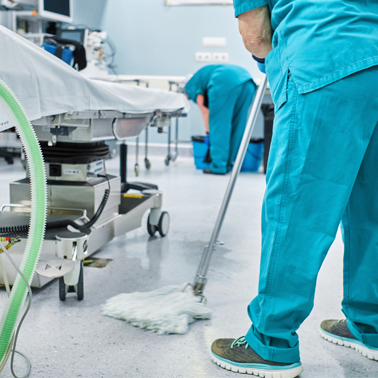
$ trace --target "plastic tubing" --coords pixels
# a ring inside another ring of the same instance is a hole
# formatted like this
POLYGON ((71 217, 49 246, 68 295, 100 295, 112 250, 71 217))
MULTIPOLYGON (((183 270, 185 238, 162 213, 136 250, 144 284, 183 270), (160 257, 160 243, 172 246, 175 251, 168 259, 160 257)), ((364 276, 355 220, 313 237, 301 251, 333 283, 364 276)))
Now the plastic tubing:
MULTIPOLYGON (((44 237, 46 220, 47 200, 47 193, 45 167, 39 143, 36 137, 35 133, 20 104, 5 83, 0 78, 0 100, 8 111, 9 114, 13 119, 16 129, 24 148, 29 165, 31 186, 31 213, 28 237, 22 261, 20 267, 21 271, 30 284, 33 278, 38 261, 44 237)), ((20 316, 27 292, 27 285, 18 273, 13 287, 0 322, 0 373, 5 364, 12 346, 12 341, 15 328, 18 320, 20 316)))

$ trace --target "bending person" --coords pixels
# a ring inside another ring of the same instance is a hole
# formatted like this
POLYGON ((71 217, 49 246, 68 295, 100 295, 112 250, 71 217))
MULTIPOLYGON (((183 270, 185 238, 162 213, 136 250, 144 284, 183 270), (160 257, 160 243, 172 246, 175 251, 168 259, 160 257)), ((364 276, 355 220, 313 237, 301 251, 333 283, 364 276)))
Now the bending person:
POLYGON ((209 65, 202 68, 194 74, 185 87, 188 98, 197 103, 201 111, 204 120, 206 132, 209 132, 210 142, 210 150, 211 164, 210 169, 205 169, 203 173, 225 174, 231 170, 237 155, 246 125, 249 109, 254 97, 256 86, 248 72, 244 69, 238 66, 230 65, 209 65))

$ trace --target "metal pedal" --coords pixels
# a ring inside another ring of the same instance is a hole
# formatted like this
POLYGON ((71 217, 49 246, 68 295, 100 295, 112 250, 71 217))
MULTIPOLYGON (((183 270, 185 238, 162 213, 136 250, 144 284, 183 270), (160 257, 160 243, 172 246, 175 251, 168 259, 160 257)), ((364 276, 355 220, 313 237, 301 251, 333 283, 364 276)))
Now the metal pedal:
POLYGON ((77 261, 66 260, 60 259, 52 259, 50 260, 40 260, 37 266, 36 271, 39 275, 50 278, 55 278, 62 277, 73 270, 77 261))

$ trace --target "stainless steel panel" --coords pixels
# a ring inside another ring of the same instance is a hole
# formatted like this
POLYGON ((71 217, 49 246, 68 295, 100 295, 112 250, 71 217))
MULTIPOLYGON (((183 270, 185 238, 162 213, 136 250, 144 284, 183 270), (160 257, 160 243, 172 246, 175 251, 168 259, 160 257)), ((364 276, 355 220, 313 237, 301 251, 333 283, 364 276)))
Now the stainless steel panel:
MULTIPOLYGON (((80 127, 78 124, 79 120, 68 121, 60 123, 60 126, 71 128, 69 135, 58 135, 55 139, 59 142, 77 142, 79 143, 114 139, 113 130, 113 119, 86 119, 82 121, 80 127)), ((52 141, 53 136, 49 130, 58 126, 53 124, 41 125, 36 123, 32 123, 38 138, 41 141, 52 141)), ((39 122, 43 123, 40 119, 39 122)))
MULTIPOLYGON (((101 174, 105 174, 104 161, 100 160, 92 163, 86 164, 72 164, 50 163, 45 163, 46 169, 47 180, 52 181, 61 181, 82 182, 86 182, 91 180, 94 175, 101 174), (61 166, 61 176, 50 176, 50 165, 57 165, 61 166)), ((29 171, 27 176, 29 178, 29 171)))
POLYGON ((99 112, 91 112, 92 117, 77 118, 73 118, 72 116, 67 113, 49 116, 43 117, 37 120, 33 120, 32 123, 33 126, 57 127, 62 126, 77 127, 81 127, 86 128, 90 126, 90 120, 94 118, 99 118, 99 112))
MULTIPOLYGON (((109 188, 106 179, 100 178, 102 179, 93 179, 91 183, 76 185, 69 182, 65 183, 53 184, 48 184, 49 192, 49 201, 52 207, 64 207, 83 208, 87 210, 89 219, 93 216, 99 207, 104 195, 105 189, 109 188)), ((113 217, 118 214, 118 209, 120 202, 120 177, 114 177, 110 180, 111 188, 111 192, 106 207, 101 216, 98 222, 101 223, 113 217)), ((57 213, 57 211, 53 209, 52 213, 57 213)))
MULTIPOLYGON (((101 218, 92 229, 92 233, 88 237, 88 247, 86 257, 96 252, 115 237, 129 231, 140 227, 144 213, 151 208, 159 208, 162 204, 162 196, 161 192, 157 192, 141 204, 125 214, 116 214, 106 219, 101 218)), ((68 258, 71 258, 72 252, 72 240, 54 240, 49 236, 43 243, 40 259, 48 261, 52 260, 56 260, 58 256, 63 256, 66 254, 68 258)), ((15 224, 20 222, 24 223, 28 217, 22 214, 5 212, 0 212, 0 223, 15 224), (13 223, 9 221, 10 217, 15 218, 13 223)), ((22 239, 20 243, 15 244, 10 250, 12 256, 18 265, 20 265, 26 244, 26 239, 22 239)), ((53 279, 36 274, 35 275, 31 286, 40 288, 49 282, 53 279)), ((16 277, 16 272, 5 256, 4 261, 10 283, 13 283, 16 277)), ((118 196, 118 200, 112 199, 113 205, 116 201, 119 205, 121 197, 119 191, 119 180, 112 179, 111 184, 113 194, 118 196), (118 187, 118 194, 114 193, 118 187), (117 186, 113 191, 113 185, 117 186)), ((25 194, 29 190, 29 186, 24 178, 23 183, 12 183, 11 192, 18 187, 23 189, 25 194)), ((95 195, 95 200, 99 200, 94 192, 98 186, 100 195, 103 188, 103 184, 93 185, 92 199, 95 195)), ((70 195, 72 200, 76 199, 77 195, 77 189, 74 195, 67 189, 66 196, 70 195)), ((82 234, 78 234, 78 241, 84 241, 82 234)), ((4 283, 3 278, 0 271, 0 283, 4 283)), ((83 258, 83 253, 79 253, 78 259, 83 258)), ((79 203, 82 208, 84 203, 79 203)), ((127 201, 127 197, 121 200, 127 201)), ((75 234, 73 233, 73 239, 75 234)))
MULTIPOLYGON (((30 188, 29 179, 24 179, 14 182, 10 183, 10 203, 14 204, 18 204, 29 207, 29 209, 21 208, 11 208, 11 212, 19 212, 23 213, 26 212, 30 212, 31 202, 31 193, 30 188)), ((49 200, 48 205, 49 207, 49 200)))
MULTIPOLYGON (((84 183, 64 182, 60 181, 56 183, 48 182, 48 207, 53 208, 65 208, 86 209, 88 217, 91 218, 97 210, 103 198, 105 190, 109 187, 106 178, 93 178, 88 182, 84 183)), ((120 177, 109 176, 111 189, 110 196, 104 211, 97 222, 101 223, 117 215, 120 202, 120 177)), ((19 204, 31 206, 30 195, 30 187, 28 178, 10 183, 10 202, 14 204, 19 204)), ((48 213, 55 214, 69 213, 69 211, 50 209, 48 213)), ((24 208, 11 208, 15 212, 25 212, 24 208)))
POLYGON ((83 182, 87 182, 87 164, 67 164, 51 163, 53 165, 61 165, 61 176, 49 176, 50 168, 50 163, 46 163, 45 162, 46 170, 47 180, 54 181, 64 181, 83 182))
POLYGON ((180 112, 182 111, 168 112, 157 111, 153 112, 136 114, 130 113, 123 113, 115 111, 75 111, 53 116, 43 117, 32 122, 39 140, 44 141, 52 141, 51 128, 62 127, 70 127, 70 132, 68 136, 58 135, 55 141, 64 142, 87 142, 114 139, 115 138, 120 140, 137 136, 148 126, 164 127, 169 126, 172 116, 186 116, 180 112))

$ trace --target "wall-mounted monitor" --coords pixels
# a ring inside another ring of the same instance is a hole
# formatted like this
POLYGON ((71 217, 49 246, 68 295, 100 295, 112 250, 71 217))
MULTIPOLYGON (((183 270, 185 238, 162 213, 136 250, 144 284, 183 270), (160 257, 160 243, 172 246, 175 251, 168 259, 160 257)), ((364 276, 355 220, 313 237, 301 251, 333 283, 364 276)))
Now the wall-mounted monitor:
POLYGON ((73 19, 73 0, 39 0, 39 5, 38 10, 41 17, 47 18, 51 20, 72 23, 73 19))
POLYGON ((72 40, 76 41, 80 43, 81 43, 85 48, 87 44, 88 33, 88 29, 58 29, 57 32, 57 36, 60 38, 72 40))

